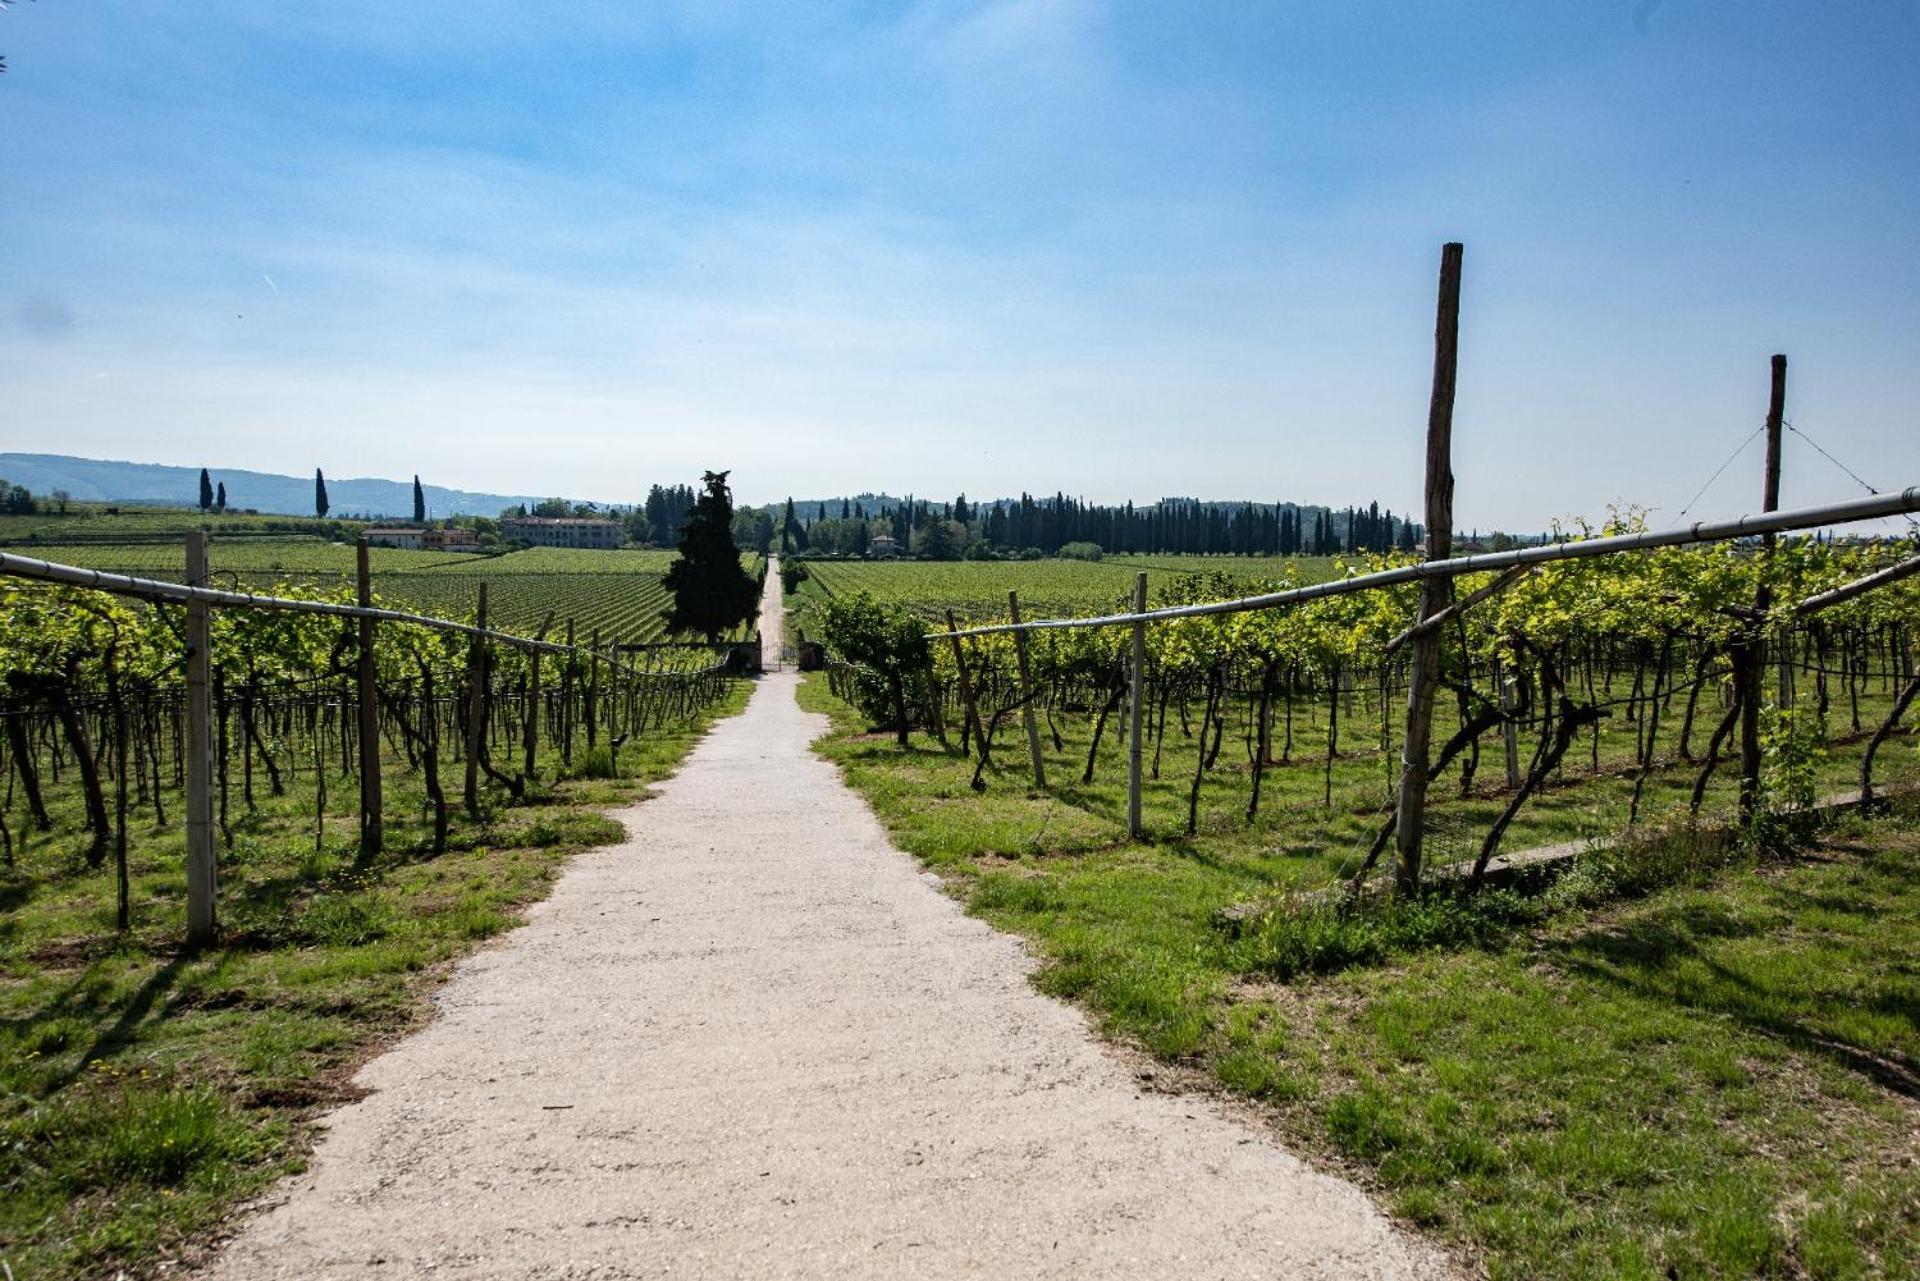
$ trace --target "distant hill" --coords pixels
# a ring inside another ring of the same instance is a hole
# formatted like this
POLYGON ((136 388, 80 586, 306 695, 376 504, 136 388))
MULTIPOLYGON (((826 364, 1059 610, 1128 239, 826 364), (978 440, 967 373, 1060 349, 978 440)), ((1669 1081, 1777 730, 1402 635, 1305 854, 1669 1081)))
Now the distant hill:
MULTIPOLYGON (((58 488, 83 501, 197 505, 199 468, 43 454, 0 452, 0 476, 43 496, 58 488)), ((209 467, 214 482, 226 484, 229 507, 276 514, 313 516, 314 487, 312 475, 301 477, 209 467)), ((330 511, 335 516, 411 517, 413 508, 412 481, 327 476, 330 511)), ((492 517, 508 506, 538 503, 542 496, 485 493, 452 489, 422 482, 430 516, 479 515, 492 517)))

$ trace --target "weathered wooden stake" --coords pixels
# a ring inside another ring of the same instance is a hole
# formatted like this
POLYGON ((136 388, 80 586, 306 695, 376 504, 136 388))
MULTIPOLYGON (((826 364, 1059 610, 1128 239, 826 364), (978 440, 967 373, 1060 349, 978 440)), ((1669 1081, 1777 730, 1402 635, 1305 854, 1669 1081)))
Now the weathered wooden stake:
POLYGON ((953 610, 947 609, 946 614, 950 642, 957 670, 966 724, 971 727, 971 733, 983 760, 988 758, 989 750, 978 713, 973 689, 960 639, 957 635, 957 623, 953 610))
MULTIPOLYGON (((1014 633, 1018 673, 1020 680, 1024 722, 1035 786, 1042 789, 1046 787, 1044 761, 1040 740, 1031 674, 1028 635, 1022 630, 1014 633)), ((1017 590, 1009 590, 1010 621, 1017 624, 1021 621, 1017 590)))
MULTIPOLYGON (((1767 670, 1765 616, 1771 607, 1771 591, 1765 577, 1778 538, 1771 533, 1764 536, 1760 582, 1754 605, 1758 616, 1751 639, 1737 648, 1736 657, 1741 684, 1739 814, 1743 825, 1752 819, 1759 803, 1762 760, 1759 723, 1767 670)), ((1766 421, 1766 449, 1763 482, 1763 512, 1770 512, 1778 509, 1781 468, 1781 453, 1787 357, 1776 353, 1771 360, 1770 398, 1766 421)))
POLYGON ((562 670, 561 709, 561 750, 563 767, 570 769, 574 718, 573 707, 574 670, 577 657, 575 649, 575 620, 568 618, 565 634, 568 651, 562 670))
MULTIPOLYGON (((463 801, 470 817, 479 818, 478 783, 481 753, 484 744, 487 682, 485 641, 481 635, 471 637, 469 660, 469 717, 463 801)), ((484 631, 487 625, 487 584, 483 581, 478 586, 476 626, 484 631)))
MULTIPOLYGON (((1128 831, 1130 839, 1138 840, 1144 837, 1142 815, 1142 729, 1145 698, 1145 656, 1146 622, 1137 620, 1132 626, 1129 690, 1129 766, 1128 831)), ((1137 574, 1132 607, 1135 613, 1144 612, 1147 606, 1147 575, 1144 571, 1137 574)))
MULTIPOLYGON (((188 945, 197 948, 214 944, 217 934, 216 902, 217 870, 214 829, 210 635, 208 606, 204 601, 190 600, 186 605, 187 683, 187 832, 188 945)), ((206 587, 209 579, 208 537, 205 531, 191 531, 186 540, 186 574, 188 585, 206 587)))
MULTIPOLYGON (((383 846, 383 831, 379 728, 375 655, 376 624, 371 617, 359 618, 359 652, 357 668, 357 687, 361 802, 360 823, 360 851, 363 858, 378 856, 383 846)), ((358 540, 356 552, 357 600, 362 608, 372 608, 369 543, 363 536, 358 540)))
MULTIPOLYGON (((1425 498, 1428 561, 1447 559, 1451 551, 1453 477, 1449 460, 1457 368, 1459 305, 1463 245, 1454 242, 1444 245, 1439 282, 1433 380, 1427 438, 1425 498)), ((1405 895, 1419 889, 1424 812, 1428 780, 1430 734, 1443 631, 1433 627, 1411 640, 1410 690, 1395 834, 1397 891, 1405 895)), ((1422 580, 1419 617, 1424 620, 1446 608, 1450 594, 1450 579, 1436 577, 1422 580)))
MULTIPOLYGON (((535 778, 538 735, 538 724, 542 710, 541 650, 529 650, 530 673, 527 710, 523 728, 524 750, 524 777, 530 781, 535 778)), ((553 620, 553 612, 549 611, 535 636, 535 640, 545 640, 553 620)))

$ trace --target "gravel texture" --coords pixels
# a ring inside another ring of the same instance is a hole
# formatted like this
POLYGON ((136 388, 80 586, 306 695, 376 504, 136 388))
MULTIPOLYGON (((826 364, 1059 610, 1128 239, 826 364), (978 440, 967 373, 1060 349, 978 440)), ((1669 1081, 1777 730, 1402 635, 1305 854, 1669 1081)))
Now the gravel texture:
POLYGON ((440 1018, 362 1071, 371 1095, 334 1113, 310 1168, 254 1213, 209 1270, 217 1278, 395 1278, 1433 1277, 1446 1261, 1392 1226, 1356 1188, 1315 1171, 1200 1098, 1142 1093, 1131 1071, 1094 1041, 1081 1014, 1034 991, 1021 944, 966 916, 889 840, 868 809, 807 746, 826 722, 797 708, 793 673, 763 677, 746 712, 715 727, 655 797, 623 813, 629 840, 577 858, 523 927, 463 964, 439 996, 440 1018))

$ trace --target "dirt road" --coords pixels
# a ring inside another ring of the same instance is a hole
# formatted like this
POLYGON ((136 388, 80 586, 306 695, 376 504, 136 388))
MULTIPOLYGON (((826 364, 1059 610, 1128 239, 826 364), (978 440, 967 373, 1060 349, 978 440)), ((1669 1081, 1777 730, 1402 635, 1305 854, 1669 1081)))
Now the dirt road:
POLYGON ((1388 1224, 1355 1188, 1313 1172, 1248 1128, 1193 1099, 1140 1093, 1130 1072, 1094 1042, 1080 1014, 1035 992, 1020 944, 963 915, 886 837, 869 811, 807 747, 825 724, 796 706, 794 674, 764 677, 745 713, 716 727, 656 798, 627 812, 628 842, 578 858, 525 926, 465 964, 440 996, 441 1018, 363 1071, 371 1096, 336 1113, 311 1169, 247 1224, 212 1270, 220 1278, 386 1278, 1435 1277, 1445 1266, 1388 1224))

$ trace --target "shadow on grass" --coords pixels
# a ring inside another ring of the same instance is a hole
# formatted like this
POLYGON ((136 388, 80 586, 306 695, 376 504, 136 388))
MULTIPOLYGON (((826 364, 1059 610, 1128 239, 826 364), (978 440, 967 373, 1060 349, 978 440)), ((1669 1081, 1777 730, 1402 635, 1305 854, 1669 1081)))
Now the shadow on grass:
MULTIPOLYGON (((1714 954, 1713 943, 1755 937, 1766 930, 1715 905, 1689 905, 1667 920, 1635 922, 1621 929, 1590 933, 1550 946, 1567 972, 1650 1001, 1660 1001, 1721 1018, 1800 1052, 1820 1056, 1910 1101, 1920 1101, 1920 1063, 1896 1049, 1867 1045, 1809 1026, 1789 1012, 1812 994, 1764 984, 1726 964, 1714 954), (1685 965, 1699 966, 1712 978, 1706 983, 1683 981, 1678 971, 1685 965)), ((1870 1005, 1920 1028, 1920 1006, 1896 996, 1879 998, 1870 1005)))

